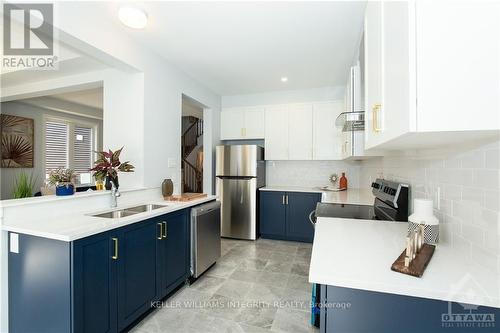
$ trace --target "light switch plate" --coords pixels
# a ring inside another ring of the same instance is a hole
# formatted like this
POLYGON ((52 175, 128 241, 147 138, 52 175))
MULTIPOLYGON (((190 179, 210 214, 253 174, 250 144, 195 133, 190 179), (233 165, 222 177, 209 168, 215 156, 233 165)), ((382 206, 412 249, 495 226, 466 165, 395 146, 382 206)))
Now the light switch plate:
POLYGON ((177 167, 176 159, 174 158, 168 158, 168 168, 173 168, 177 167))
POLYGON ((15 233, 10 233, 10 252, 13 253, 19 253, 19 234, 15 233))

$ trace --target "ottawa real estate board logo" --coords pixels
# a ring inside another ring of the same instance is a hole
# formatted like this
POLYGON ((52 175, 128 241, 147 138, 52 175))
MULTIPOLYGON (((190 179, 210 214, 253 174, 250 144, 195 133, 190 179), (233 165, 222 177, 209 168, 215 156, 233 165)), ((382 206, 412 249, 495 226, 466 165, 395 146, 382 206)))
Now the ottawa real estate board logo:
POLYGON ((3 41, 2 70, 36 69, 43 70, 51 70, 55 68, 57 58, 54 54, 54 30, 53 23, 54 15, 53 4, 45 3, 3 3, 3 41))
POLYGON ((478 303, 485 299, 491 299, 488 291, 483 288, 481 284, 473 278, 470 274, 465 274, 458 282, 450 284, 449 298, 453 298, 460 294, 462 299, 467 300, 468 303, 448 302, 448 311, 441 314, 441 326, 445 328, 456 329, 466 329, 472 332, 480 332, 483 330, 487 332, 493 331, 497 332, 496 323, 496 316, 500 314, 500 310, 483 306, 473 305, 478 303))

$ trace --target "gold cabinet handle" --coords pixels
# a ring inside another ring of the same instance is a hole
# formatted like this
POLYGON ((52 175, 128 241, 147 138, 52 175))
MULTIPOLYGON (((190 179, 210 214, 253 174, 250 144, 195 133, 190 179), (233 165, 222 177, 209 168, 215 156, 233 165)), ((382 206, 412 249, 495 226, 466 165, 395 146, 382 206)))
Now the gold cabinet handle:
POLYGON ((162 238, 167 238, 167 222, 164 221, 162 222, 163 226, 163 231, 162 238))
POLYGON ((378 126, 379 118, 380 117, 378 117, 381 106, 381 104, 374 104, 372 108, 372 130, 375 132, 380 132, 381 130, 378 126))
POLYGON ((163 233, 163 224, 161 223, 157 223, 158 226, 159 224, 160 229, 160 233, 158 237, 157 235, 157 239, 160 240, 162 239, 163 233))
POLYGON ((117 260, 118 258, 118 238, 114 238, 113 236, 112 240, 114 243, 114 255, 112 257, 113 260, 117 260))

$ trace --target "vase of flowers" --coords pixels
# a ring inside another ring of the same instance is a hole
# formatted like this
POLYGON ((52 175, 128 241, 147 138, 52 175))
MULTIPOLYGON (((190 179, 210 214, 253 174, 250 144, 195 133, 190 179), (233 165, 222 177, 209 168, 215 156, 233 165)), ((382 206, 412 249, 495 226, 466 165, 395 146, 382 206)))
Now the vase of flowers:
POLYGON ((95 167, 89 170, 94 172, 93 176, 97 180, 101 181, 105 180, 105 188, 110 191, 111 188, 111 183, 112 181, 117 189, 119 187, 118 176, 118 172, 133 172, 135 167, 131 165, 129 161, 124 162, 120 162, 119 158, 122 151, 123 147, 114 152, 110 150, 109 151, 95 152, 98 154, 98 158, 95 162, 95 167))
POLYGON ((60 168, 50 171, 48 180, 49 184, 55 186, 56 190, 56 196, 62 196, 73 195, 75 191, 74 178, 75 175, 72 169, 63 168, 60 168))

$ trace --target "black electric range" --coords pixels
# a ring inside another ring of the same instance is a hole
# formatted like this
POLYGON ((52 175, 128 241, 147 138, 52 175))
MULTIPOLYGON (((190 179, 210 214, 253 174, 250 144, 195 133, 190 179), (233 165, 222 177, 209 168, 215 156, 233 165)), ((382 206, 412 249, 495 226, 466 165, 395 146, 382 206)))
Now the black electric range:
POLYGON ((315 223, 315 217, 331 217, 361 219, 383 220, 396 221, 408 221, 409 187, 407 184, 381 179, 378 179, 371 184, 373 196, 375 197, 373 205, 340 204, 336 203, 318 203, 314 212, 311 216, 311 222, 315 223))

